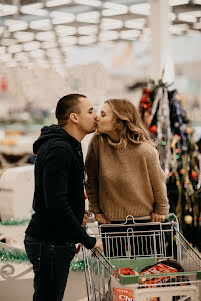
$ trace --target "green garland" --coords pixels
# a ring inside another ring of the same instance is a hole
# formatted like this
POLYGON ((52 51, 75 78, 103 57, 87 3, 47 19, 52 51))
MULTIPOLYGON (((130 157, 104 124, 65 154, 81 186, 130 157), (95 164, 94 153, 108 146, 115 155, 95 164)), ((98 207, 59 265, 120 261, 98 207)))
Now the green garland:
POLYGON ((78 271, 76 270, 82 271, 86 270, 85 269, 84 261, 82 260, 80 260, 76 262, 71 262, 70 265, 70 269, 73 271, 78 271))
MULTIPOLYGON (((30 263, 27 256, 26 252, 22 250, 14 249, 9 249, 5 250, 3 247, 1 250, 0 248, 0 261, 10 263, 22 264, 23 263, 30 263)), ((76 270, 83 271, 85 270, 84 262, 83 260, 79 260, 79 261, 70 263, 70 269, 73 271, 78 271, 76 270)))
POLYGON ((13 220, 15 219, 11 219, 4 221, 0 221, 0 225, 8 226, 21 225, 27 224, 30 220, 30 218, 25 218, 23 219, 19 219, 13 220))
POLYGON ((11 250, 10 249, 6 250, 4 249, 0 249, 0 261, 5 262, 21 264, 22 263, 29 263, 29 261, 27 257, 27 254, 23 251, 15 249, 11 250))

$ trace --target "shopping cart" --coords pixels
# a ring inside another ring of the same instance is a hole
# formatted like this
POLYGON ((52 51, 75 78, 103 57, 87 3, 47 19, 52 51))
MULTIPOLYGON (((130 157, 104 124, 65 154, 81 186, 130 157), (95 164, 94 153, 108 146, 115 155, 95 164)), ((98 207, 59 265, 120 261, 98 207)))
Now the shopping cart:
POLYGON ((144 222, 136 221, 132 216, 131 221, 127 218, 124 224, 113 224, 101 225, 98 229, 98 235, 102 238, 104 246, 104 254, 97 250, 88 250, 83 248, 84 261, 85 265, 85 273, 88 301, 201 301, 201 258, 179 231, 179 225, 176 216, 171 214, 167 222, 161 223, 144 222), (140 273, 142 269, 167 259, 178 262, 183 267, 184 271, 175 273, 136 275, 122 275, 118 272, 121 267, 129 267, 140 273))

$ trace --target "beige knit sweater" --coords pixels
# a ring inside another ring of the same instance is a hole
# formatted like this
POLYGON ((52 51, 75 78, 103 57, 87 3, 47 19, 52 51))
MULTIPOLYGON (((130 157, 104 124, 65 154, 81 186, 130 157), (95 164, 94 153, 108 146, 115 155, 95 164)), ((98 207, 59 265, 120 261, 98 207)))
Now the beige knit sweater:
POLYGON ((135 217, 150 215, 152 211, 162 214, 167 214, 169 210, 165 180, 165 176, 163 171, 160 166, 158 151, 152 146, 146 142, 137 145, 130 142, 125 149, 109 145, 105 139, 102 140, 100 136, 95 134, 90 142, 85 165, 87 174, 86 189, 89 202, 89 211, 96 213, 104 213, 105 217, 110 220, 125 218, 128 215, 132 215, 135 217))

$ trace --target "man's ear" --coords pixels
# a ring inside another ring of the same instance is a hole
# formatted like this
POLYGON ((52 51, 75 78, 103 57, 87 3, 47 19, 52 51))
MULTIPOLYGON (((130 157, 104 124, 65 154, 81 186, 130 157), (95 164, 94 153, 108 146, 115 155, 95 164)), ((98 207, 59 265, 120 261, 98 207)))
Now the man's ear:
POLYGON ((77 124, 78 122, 77 114, 75 113, 71 113, 69 117, 71 120, 73 122, 77 124))

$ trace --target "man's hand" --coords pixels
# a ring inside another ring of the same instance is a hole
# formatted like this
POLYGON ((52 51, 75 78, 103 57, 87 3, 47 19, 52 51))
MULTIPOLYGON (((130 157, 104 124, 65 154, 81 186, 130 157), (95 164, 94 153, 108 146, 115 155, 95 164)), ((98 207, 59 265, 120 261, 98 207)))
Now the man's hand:
POLYGON ((151 222, 163 222, 165 220, 166 216, 167 215, 161 215, 157 213, 153 212, 151 214, 151 222))
POLYGON ((89 218, 90 214, 88 210, 85 210, 85 212, 82 225, 83 226, 85 227, 89 218))
POLYGON ((102 253, 104 252, 103 249, 103 245, 101 239, 97 239, 96 242, 96 244, 94 248, 98 248, 102 253))
POLYGON ((104 216, 104 214, 95 214, 96 221, 100 224, 110 224, 111 222, 105 218, 107 217, 104 216))

